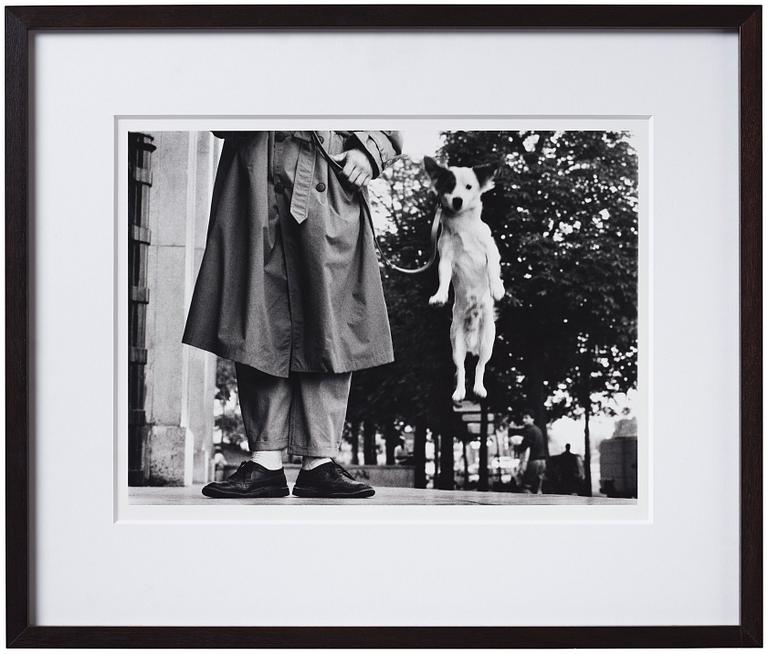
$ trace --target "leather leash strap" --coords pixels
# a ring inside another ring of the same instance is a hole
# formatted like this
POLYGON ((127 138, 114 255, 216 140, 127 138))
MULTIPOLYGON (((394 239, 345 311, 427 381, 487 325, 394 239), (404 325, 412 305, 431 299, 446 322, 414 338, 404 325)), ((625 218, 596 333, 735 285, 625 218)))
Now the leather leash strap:
MULTIPOLYGON (((370 207, 367 199, 362 189, 358 189, 357 193, 359 197, 362 212, 364 213, 372 231, 374 242, 380 258, 385 265, 394 270, 404 274, 418 274, 426 271, 435 263, 437 256, 437 244, 440 230, 441 206, 437 200, 430 233, 430 244, 431 250, 429 260, 422 266, 412 269, 403 268, 392 263, 384 254, 377 238, 370 207)), ((339 176, 342 171, 341 165, 334 160, 324 146, 317 132, 311 131, 312 137, 316 146, 326 160, 331 169, 341 182, 345 183, 339 176)))

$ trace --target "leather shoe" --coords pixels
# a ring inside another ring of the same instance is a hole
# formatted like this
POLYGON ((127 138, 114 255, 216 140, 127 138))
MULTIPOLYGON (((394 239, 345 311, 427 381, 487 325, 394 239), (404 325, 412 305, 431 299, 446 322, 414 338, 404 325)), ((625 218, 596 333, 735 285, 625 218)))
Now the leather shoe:
POLYGON ((293 495, 308 498, 366 498, 374 495, 375 491, 372 487, 356 479, 339 464, 333 460, 309 470, 301 469, 293 489, 293 495))
POLYGON ((264 498, 285 497, 290 494, 283 468, 276 470, 270 470, 259 464, 249 461, 244 461, 230 477, 223 481, 210 483, 203 488, 202 492, 205 496, 213 498, 264 498))

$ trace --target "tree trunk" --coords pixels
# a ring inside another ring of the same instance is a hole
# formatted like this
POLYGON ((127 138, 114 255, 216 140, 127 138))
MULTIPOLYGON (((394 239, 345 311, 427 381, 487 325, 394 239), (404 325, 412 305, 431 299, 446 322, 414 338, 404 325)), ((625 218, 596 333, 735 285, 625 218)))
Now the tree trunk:
POLYGON ((547 398, 547 393, 536 362, 536 357, 533 357, 533 363, 527 378, 527 393, 529 408, 533 413, 534 423, 541 429, 544 439, 546 458, 550 457, 549 448, 545 402, 547 398))
POLYGON ((364 423, 363 446, 364 463, 367 465, 376 465, 377 463, 375 438, 376 434, 376 427, 371 421, 367 420, 364 423))
POLYGON ((587 398, 584 403, 585 413, 584 444, 585 448, 584 459, 585 478, 584 483, 584 495, 588 497, 592 496, 591 458, 591 451, 590 434, 589 421, 591 409, 591 404, 588 392, 587 393, 587 398))
POLYGON ((426 425, 420 422, 416 424, 414 435, 414 488, 426 488, 426 425))
POLYGON ((469 467, 467 453, 467 440, 466 438, 462 440, 462 453, 463 465, 464 481, 462 486, 464 490, 469 490, 469 467))
POLYGON ((354 466, 359 464, 359 433, 361 424, 361 420, 356 420, 351 423, 350 433, 351 443, 351 462, 354 466))
POLYGON ((440 435, 440 473, 439 488, 445 490, 453 490, 455 481, 454 478, 454 462, 453 439, 452 431, 446 430, 440 435))
POLYGON ((495 454, 496 483, 500 486, 502 482, 502 472, 500 462, 501 455, 501 448, 500 441, 497 430, 494 435, 496 453, 495 454))
POLYGON ((386 465, 395 465, 395 453, 398 437, 396 428, 394 424, 391 423, 387 425, 385 433, 385 443, 386 465))
POLYGON ((585 449, 584 454, 584 467, 585 477, 583 494, 588 497, 592 497, 591 456, 590 429, 589 422, 591 411, 591 371, 592 367, 591 348, 587 346, 584 355, 584 362, 582 366, 582 378, 581 403, 585 413, 584 442, 585 449))
POLYGON ((488 466, 488 417, 487 410, 488 412, 487 402, 483 399, 480 403, 481 414, 480 431, 479 466, 479 470, 478 491, 489 491, 488 466))
POLYGON ((441 442, 439 433, 436 432, 434 426, 432 428, 432 436, 434 447, 434 473, 432 487, 435 489, 439 488, 440 466, 440 462, 441 442))

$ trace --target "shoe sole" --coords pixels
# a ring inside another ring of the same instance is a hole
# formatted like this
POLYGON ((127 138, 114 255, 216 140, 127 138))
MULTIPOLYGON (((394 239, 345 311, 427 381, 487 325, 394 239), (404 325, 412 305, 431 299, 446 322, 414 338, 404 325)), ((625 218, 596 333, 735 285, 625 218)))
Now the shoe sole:
POLYGON ((353 492, 341 493, 331 493, 322 491, 309 487, 298 487, 294 486, 293 491, 294 496, 306 498, 351 499, 359 499, 371 497, 375 494, 375 490, 371 488, 353 492))
POLYGON ((246 493, 238 493, 205 488, 202 489, 202 494, 209 498, 224 499, 224 498, 235 499, 264 498, 275 498, 286 497, 290 495, 288 486, 277 488, 273 487, 260 489, 246 493))

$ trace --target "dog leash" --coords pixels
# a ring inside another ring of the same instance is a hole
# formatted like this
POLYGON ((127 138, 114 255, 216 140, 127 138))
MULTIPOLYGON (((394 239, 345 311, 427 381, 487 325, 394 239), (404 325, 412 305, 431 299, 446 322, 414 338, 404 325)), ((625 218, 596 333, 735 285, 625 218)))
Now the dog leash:
MULTIPOLYGON (((370 207, 362 188, 357 190, 362 210, 366 217, 371 229, 376 249, 382 261, 387 267, 404 274, 418 274, 426 271, 433 265, 437 257, 437 245, 441 224, 441 208, 438 199, 435 204, 435 211, 430 232, 430 242, 431 252, 428 260, 424 265, 411 269, 403 268, 391 262, 384 254, 377 238, 370 207)), ((323 144, 317 132, 312 131, 311 135, 316 146, 326 160, 329 166, 342 184, 343 180, 339 177, 342 171, 342 166, 333 159, 323 144)))

